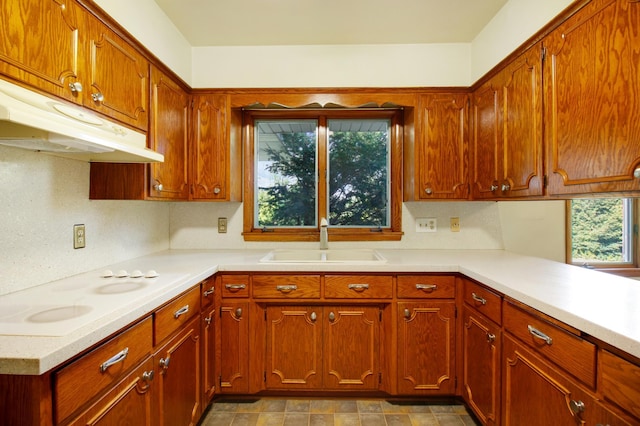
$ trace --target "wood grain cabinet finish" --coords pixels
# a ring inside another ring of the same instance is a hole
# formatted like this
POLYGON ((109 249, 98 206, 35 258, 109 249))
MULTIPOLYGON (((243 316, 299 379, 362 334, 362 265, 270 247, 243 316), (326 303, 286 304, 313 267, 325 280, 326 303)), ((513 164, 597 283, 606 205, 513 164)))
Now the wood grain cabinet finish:
POLYGON ((415 298, 420 299, 445 299, 454 298, 456 293, 456 280, 454 275, 400 275, 397 278, 397 297, 405 299, 415 298))
POLYGON ((332 299, 391 299, 393 295, 393 278, 388 275, 325 275, 325 297, 332 299))
POLYGON ((502 332, 500 327, 480 314, 469 306, 463 306, 463 373, 462 377, 463 397, 483 425, 500 425, 501 361, 502 337, 502 332))
POLYGON ((83 92, 72 89, 74 83, 86 84, 81 78, 81 65, 87 60, 82 40, 84 36, 85 12, 72 0, 3 0, 0 6, 0 73, 24 83, 73 102, 82 102, 83 92))
POLYGON ((398 302, 398 392, 403 395, 412 394, 433 394, 450 395, 455 393, 456 370, 455 365, 456 307, 454 301, 431 301, 427 302, 398 302))
POLYGON ((635 418, 640 423, 640 365, 635 363, 630 362, 606 350, 599 351, 599 366, 601 373, 601 390, 605 400, 618 407, 635 418))
POLYGON ((468 279, 463 279, 463 301, 472 307, 478 312, 485 316, 498 325, 502 325, 502 296, 490 290, 486 287, 468 279))
POLYGON ((254 274, 252 277, 252 287, 253 297, 257 299, 318 299, 320 296, 320 275, 270 275, 254 274))
POLYGON ((473 116, 472 157, 472 195, 474 199, 541 196, 543 191, 542 98, 542 66, 540 45, 535 45, 509 64, 474 92, 472 111, 473 116))
POLYGON ((216 339, 217 335, 216 330, 219 319, 216 317, 217 311, 216 306, 210 306, 202 311, 201 319, 202 335, 202 362, 201 366, 202 372, 202 382, 203 394, 202 399, 204 408, 212 400, 215 395, 217 389, 216 360, 216 351, 217 345, 216 339))
POLYGON ((249 359, 250 355, 249 344, 250 330, 249 326, 250 316, 248 301, 228 300, 223 299, 219 312, 219 319, 220 347, 223 352, 218 363, 219 372, 219 389, 221 393, 248 393, 250 380, 249 375, 249 359))
POLYGON ((467 199, 469 194, 468 152, 469 128, 469 96, 465 93, 435 93, 419 95, 416 117, 415 140, 414 145, 409 147, 405 160, 405 201, 439 199, 467 199))
POLYGON ((198 423, 202 411, 201 394, 201 368, 200 357, 201 353, 200 322, 200 316, 196 315, 192 320, 182 326, 179 331, 169 339, 154 353, 154 361, 158 371, 156 378, 158 394, 157 398, 158 404, 154 413, 157 417, 155 422, 157 426, 194 425, 198 423))
POLYGON ((92 398, 113 386, 133 367, 139 363, 143 358, 151 354, 153 346, 153 333, 151 316, 138 324, 128 329, 57 372, 54 377, 55 411, 56 422, 61 423, 75 412, 92 398))
POLYGON ((640 178, 633 173, 640 167, 640 64, 638 60, 640 53, 640 3, 632 0, 593 0, 577 13, 565 21, 542 41, 547 52, 544 65, 545 127, 546 159, 549 170, 548 194, 555 195, 618 191, 637 191, 640 187, 640 178))
POLYGON ((196 286, 176 298, 155 312, 154 331, 155 344, 158 345, 177 330, 184 326, 189 320, 195 316, 199 316, 200 310, 200 286, 196 286))

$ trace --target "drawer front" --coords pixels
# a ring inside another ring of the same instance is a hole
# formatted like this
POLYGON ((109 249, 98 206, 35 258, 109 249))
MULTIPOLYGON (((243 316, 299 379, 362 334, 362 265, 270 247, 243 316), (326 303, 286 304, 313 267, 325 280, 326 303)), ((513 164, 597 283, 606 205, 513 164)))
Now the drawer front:
POLYGON ((595 387, 596 347, 591 343, 539 317, 532 313, 526 312, 506 301, 504 307, 504 326, 507 331, 568 372, 584 383, 593 388, 595 387))
POLYGON ((203 309, 212 305, 214 301, 215 292, 216 290, 215 286, 216 280, 213 276, 206 279, 201 282, 201 290, 202 294, 201 303, 201 307, 203 309))
POLYGON ((502 324, 502 300, 501 296, 469 280, 465 280, 464 285, 464 293, 463 298, 465 302, 499 325, 502 324))
POLYGON ((629 362, 603 349, 600 354, 600 366, 602 374, 602 383, 601 390, 604 396, 604 399, 611 402, 637 418, 640 419, 640 366, 629 362))
POLYGON ((221 275, 221 281, 222 297, 225 298, 235 297, 242 298, 249 298, 249 275, 221 275))
POLYGON ((325 298, 347 298, 360 299, 364 298, 371 299, 388 299, 392 298, 392 276, 359 275, 327 275, 325 278, 325 298))
POLYGON ((73 413, 90 399, 117 381, 132 367, 145 357, 150 354, 153 346, 152 337, 152 319, 148 318, 126 330, 54 374, 54 380, 55 410, 57 423, 61 422, 73 413))
POLYGON ((252 278, 252 289, 254 298, 302 298, 304 299, 320 297, 320 275, 305 276, 283 275, 254 275, 252 278))
POLYGON ((178 297, 155 313, 155 343, 157 344, 161 342, 184 324, 195 315, 199 313, 200 301, 200 286, 197 286, 178 297))
POLYGON ((455 298, 455 276, 437 275, 408 275, 406 276, 398 276, 397 281, 397 290, 398 298, 455 298))

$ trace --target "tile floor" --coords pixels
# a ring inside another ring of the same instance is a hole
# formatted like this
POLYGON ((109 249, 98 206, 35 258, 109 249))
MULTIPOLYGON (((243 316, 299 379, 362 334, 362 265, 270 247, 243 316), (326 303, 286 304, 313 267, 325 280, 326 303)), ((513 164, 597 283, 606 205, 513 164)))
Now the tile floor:
POLYGON ((405 402, 396 404, 383 399, 288 399, 272 397, 243 401, 219 399, 212 404, 199 426, 419 426, 476 426, 480 424, 469 414, 464 405, 445 405, 423 404, 409 405, 405 402))

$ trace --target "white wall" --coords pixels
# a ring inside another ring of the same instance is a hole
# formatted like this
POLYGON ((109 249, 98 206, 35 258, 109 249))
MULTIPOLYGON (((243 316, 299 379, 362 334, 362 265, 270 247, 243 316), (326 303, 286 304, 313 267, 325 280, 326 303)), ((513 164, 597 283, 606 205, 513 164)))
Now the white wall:
POLYGON ((135 201, 92 201, 88 200, 89 188, 89 163, 60 158, 15 148, 0 146, 0 239, 0 295, 98 268, 111 263, 169 248, 169 206, 162 203, 135 201), (87 237, 85 249, 73 249, 73 224, 85 224, 87 237))

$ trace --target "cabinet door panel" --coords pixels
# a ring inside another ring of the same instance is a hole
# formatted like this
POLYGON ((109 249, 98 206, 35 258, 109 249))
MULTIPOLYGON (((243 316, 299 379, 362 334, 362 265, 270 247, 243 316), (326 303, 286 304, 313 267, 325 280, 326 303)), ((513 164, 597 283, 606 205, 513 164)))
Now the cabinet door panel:
POLYGON ((267 308, 267 371, 266 382, 267 388, 277 389, 290 388, 321 389, 322 371, 322 308, 315 306, 300 307, 292 306, 275 306, 267 308))
POLYGON ((193 186, 192 199, 199 200, 225 200, 228 196, 227 190, 229 159, 229 145, 227 141, 227 100, 225 95, 200 95, 194 97, 194 110, 193 114, 194 132, 192 140, 192 180, 193 186))
POLYGON ((455 390, 455 302, 409 303, 398 303, 398 335, 399 342, 398 346, 399 392, 403 394, 453 394, 455 390))
POLYGON ((580 12, 566 21, 544 40, 547 51, 545 66, 545 121, 550 194, 581 193, 635 190, 640 189, 640 179, 634 178, 633 173, 640 164, 640 70, 640 31, 640 2, 625 0, 597 0, 586 5, 580 12))
POLYGON ((73 0, 3 0, 0 6, 0 72, 52 94, 74 101, 81 101, 81 93, 74 93, 68 85, 77 81, 79 77, 78 65, 85 61, 80 43, 84 13, 73 0))
POLYGON ((372 390, 377 389, 379 380, 379 322, 380 311, 378 307, 360 306, 356 307, 336 306, 325 308, 324 329, 324 387, 328 389, 353 389, 372 390))
POLYGON ((495 198, 498 187, 499 174, 498 163, 501 150, 500 139, 502 135, 499 124, 499 90, 492 80, 479 88, 473 95, 473 105, 472 109, 474 125, 472 141, 473 175, 473 184, 472 197, 477 198, 495 198))
POLYGON ((220 345, 224 350, 224 355, 220 360, 220 391, 224 393, 247 393, 249 384, 249 302, 231 303, 228 300, 223 302, 220 308, 220 345))
POLYGON ((203 406, 206 406, 213 397, 216 391, 216 371, 215 367, 216 351, 216 326, 217 318, 215 317, 216 311, 216 307, 212 307, 203 313, 202 318, 202 369, 203 391, 203 406))
POLYGON ((465 308, 464 321, 463 386, 465 399, 469 405, 484 425, 494 425, 499 424, 500 400, 500 378, 501 332, 499 327, 487 321, 470 309, 465 308))
POLYGON ((417 123, 423 123, 418 132, 418 147, 416 151, 419 170, 420 185, 417 189, 420 199, 462 199, 467 198, 469 193, 468 176, 468 96, 464 94, 435 94, 420 96, 420 115, 417 123))
POLYGON ((151 109, 152 114, 149 138, 150 148, 165 155, 164 163, 151 163, 150 168, 149 196, 155 198, 187 200, 189 196, 188 177, 188 116, 189 98, 186 92, 157 69, 152 68, 151 109))

